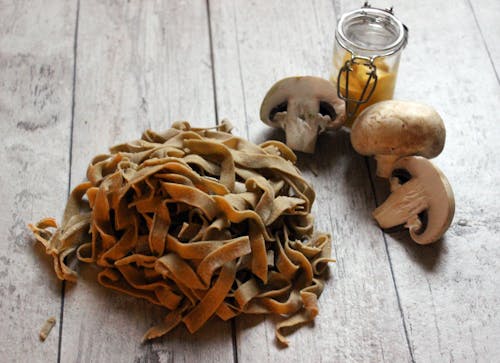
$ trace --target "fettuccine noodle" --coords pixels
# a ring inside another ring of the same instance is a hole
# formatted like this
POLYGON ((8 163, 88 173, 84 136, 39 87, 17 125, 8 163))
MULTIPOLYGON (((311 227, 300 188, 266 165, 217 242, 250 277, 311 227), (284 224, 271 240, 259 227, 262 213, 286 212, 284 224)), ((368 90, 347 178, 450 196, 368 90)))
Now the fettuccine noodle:
POLYGON ((71 192, 60 227, 51 217, 29 226, 53 259, 56 275, 63 280, 76 281, 77 273, 67 265, 69 256, 76 256, 80 261, 96 264, 102 268, 98 276, 99 283, 107 287, 148 301, 166 308, 168 312, 162 322, 145 332, 145 340, 162 336, 182 322, 191 333, 198 331, 214 314, 225 321, 241 314, 279 314, 286 318, 275 326, 277 339, 287 345, 283 329, 312 321, 318 313, 317 300, 323 290, 325 269, 330 259, 331 243, 329 234, 313 234, 313 219, 310 213, 315 194, 294 165, 297 156, 281 142, 270 141, 257 145, 231 134, 228 121, 214 129, 195 129, 185 122, 177 122, 163 134, 147 130, 141 139, 112 147, 109 154, 95 156, 87 171, 87 181, 79 185, 71 192))

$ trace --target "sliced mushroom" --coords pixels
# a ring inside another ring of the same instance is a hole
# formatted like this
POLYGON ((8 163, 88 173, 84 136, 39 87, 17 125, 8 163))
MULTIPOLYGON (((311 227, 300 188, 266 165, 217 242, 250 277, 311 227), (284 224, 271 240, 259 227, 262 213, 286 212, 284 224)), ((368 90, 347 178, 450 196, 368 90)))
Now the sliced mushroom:
POLYGON ((293 77, 283 79, 274 84, 267 93, 261 105, 260 114, 261 120, 270 126, 284 129, 286 136, 286 144, 294 150, 310 153, 314 152, 318 134, 328 129, 338 129, 343 125, 345 118, 345 106, 343 101, 338 98, 336 88, 328 81, 319 77, 307 76, 293 77))
POLYGON ((445 175, 426 158, 415 156, 401 158, 394 164, 391 179, 391 194, 384 203, 374 210, 373 216, 382 229, 389 228, 404 224, 409 230, 411 238, 419 244, 427 244, 437 241, 446 231, 450 225, 454 215, 455 205, 453 191, 445 175))
POLYGON ((444 146, 446 133, 444 124, 438 113, 430 106, 414 102, 390 100, 380 102, 370 106, 363 111, 354 122, 351 133, 351 142, 355 150, 362 155, 374 155, 377 162, 377 175, 385 178, 389 177, 394 162, 401 157, 415 155, 432 158, 440 154, 444 146))

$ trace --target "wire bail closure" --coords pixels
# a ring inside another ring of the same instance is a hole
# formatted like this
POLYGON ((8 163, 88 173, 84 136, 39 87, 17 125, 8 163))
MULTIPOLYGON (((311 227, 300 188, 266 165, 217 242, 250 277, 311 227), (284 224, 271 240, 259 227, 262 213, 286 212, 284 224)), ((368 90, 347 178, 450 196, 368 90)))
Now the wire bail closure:
POLYGON ((378 78, 374 61, 376 57, 368 58, 369 57, 356 56, 351 53, 351 59, 346 61, 339 72, 337 82, 337 94, 340 99, 344 100, 346 108, 346 114, 348 118, 352 118, 358 110, 361 104, 367 103, 373 94, 377 84, 378 78), (349 73, 353 71, 352 65, 362 66, 366 67, 368 78, 364 86, 359 99, 351 98, 349 94, 349 73), (344 73, 345 85, 344 87, 345 91, 345 95, 342 94, 341 89, 341 80, 344 73), (351 111, 350 104, 354 103, 355 107, 351 111), (371 89, 370 87, 370 83, 372 83, 371 89), (368 93, 365 98, 368 89, 369 89, 368 93))

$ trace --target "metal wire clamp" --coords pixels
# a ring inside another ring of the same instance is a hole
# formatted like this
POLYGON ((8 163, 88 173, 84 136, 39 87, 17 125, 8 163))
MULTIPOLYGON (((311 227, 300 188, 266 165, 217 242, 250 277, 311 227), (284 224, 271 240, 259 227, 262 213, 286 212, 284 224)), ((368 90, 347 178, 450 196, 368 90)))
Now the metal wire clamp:
POLYGON ((376 57, 371 58, 351 55, 351 59, 346 61, 344 65, 340 70, 338 74, 337 85, 337 94, 340 99, 344 100, 346 107, 346 114, 349 119, 355 115, 361 104, 367 103, 373 94, 377 84, 378 78, 374 61, 376 57), (359 99, 350 97, 349 90, 349 75, 353 70, 353 65, 362 66, 367 68, 367 72, 368 78, 359 97, 359 99), (341 81, 343 73, 344 77, 345 83, 344 87, 345 91, 345 96, 341 91, 341 81), (355 105, 352 111, 350 106, 353 104, 355 105))

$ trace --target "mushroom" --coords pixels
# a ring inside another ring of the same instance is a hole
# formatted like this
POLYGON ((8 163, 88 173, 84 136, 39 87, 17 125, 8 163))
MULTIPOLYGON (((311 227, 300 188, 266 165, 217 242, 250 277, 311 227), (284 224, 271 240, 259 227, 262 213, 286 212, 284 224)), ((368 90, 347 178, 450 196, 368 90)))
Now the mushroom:
POLYGON ((339 129, 345 121, 345 103, 338 98, 336 88, 329 81, 322 78, 310 76, 287 77, 275 83, 267 93, 261 105, 260 112, 260 117, 263 122, 271 126, 284 129, 286 136, 286 143, 291 149, 308 153, 313 153, 318 135, 328 129, 339 129))
POLYGON ((394 162, 401 157, 413 155, 423 156, 427 158, 432 158, 440 154, 444 146, 446 133, 443 121, 437 112, 430 106, 414 102, 390 100, 380 102, 367 107, 357 118, 352 126, 351 137, 351 142, 355 150, 362 155, 374 155, 377 162, 377 175, 385 178, 389 177, 394 162))
POLYGON ((391 178, 391 193, 384 203, 374 210, 373 216, 382 229, 389 228, 404 224, 409 230, 411 238, 419 244, 427 244, 437 241, 446 231, 450 225, 454 215, 455 205, 453 191, 445 175, 427 159, 417 156, 403 157, 394 163, 391 178))

